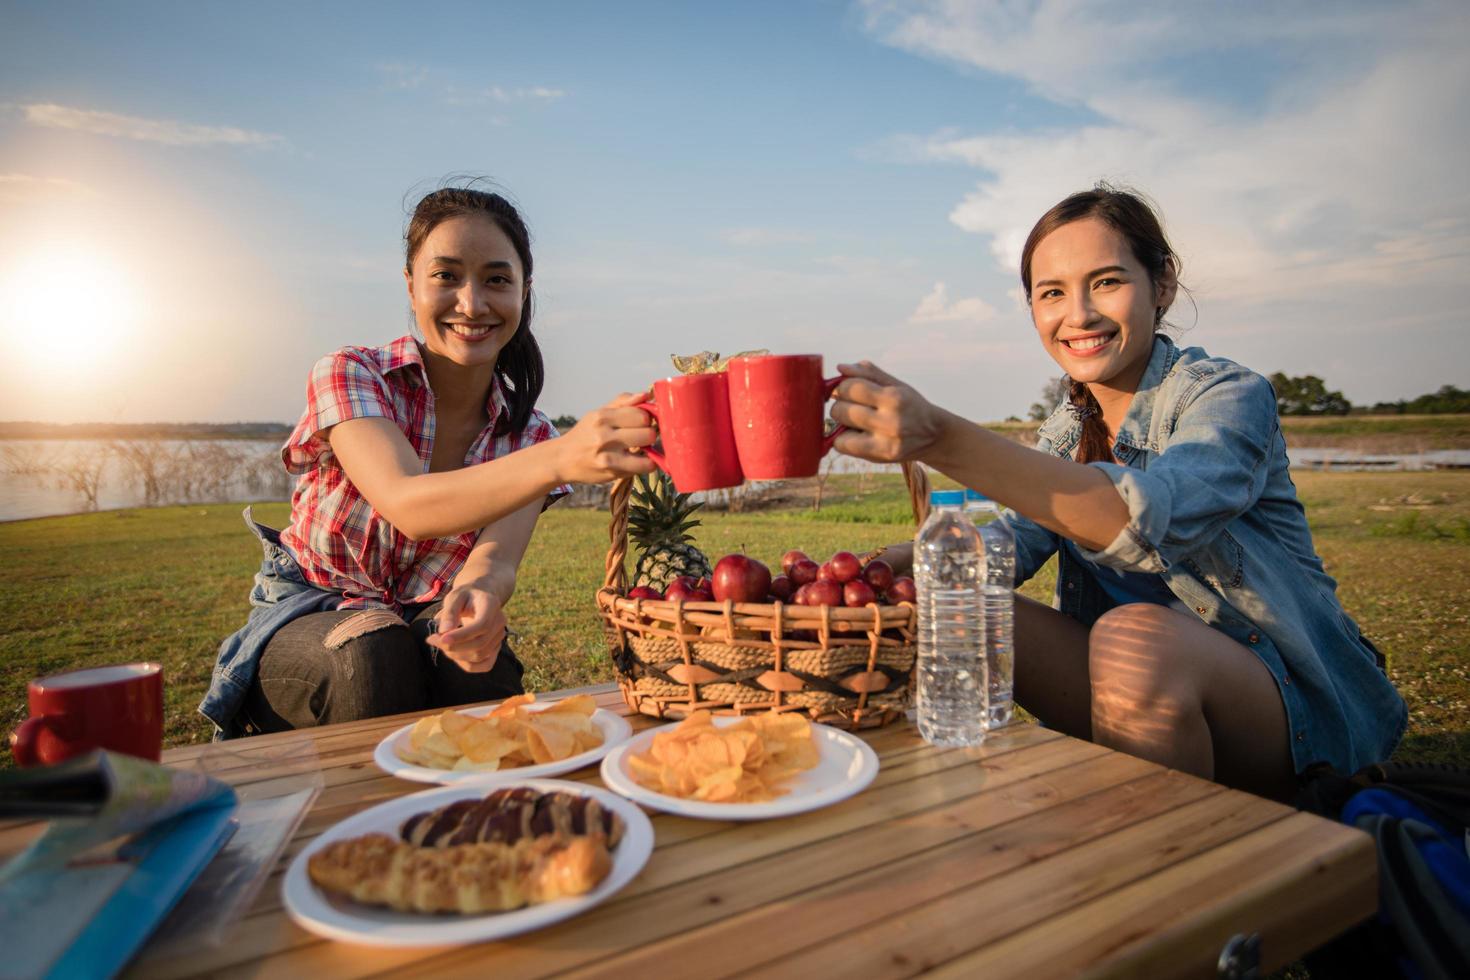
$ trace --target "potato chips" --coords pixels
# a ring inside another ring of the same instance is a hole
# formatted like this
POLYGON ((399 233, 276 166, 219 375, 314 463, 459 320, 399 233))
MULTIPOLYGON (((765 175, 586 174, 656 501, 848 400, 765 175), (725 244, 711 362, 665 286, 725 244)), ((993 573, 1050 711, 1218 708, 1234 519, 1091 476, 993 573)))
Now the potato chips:
POLYGON ((534 694, 523 694, 508 699, 481 719, 453 710, 422 718, 411 728, 408 747, 398 747, 397 754, 403 761, 436 769, 455 771, 496 771, 515 767, 559 761, 601 745, 604 736, 591 719, 596 707, 590 695, 574 695, 535 712, 524 709, 535 700, 534 694))
POLYGON ((772 800, 788 791, 783 784, 803 771, 816 766, 819 756, 809 720, 797 712, 752 715, 725 727, 716 727, 710 711, 695 711, 673 729, 656 735, 647 753, 628 755, 627 769, 634 780, 649 789, 672 796, 718 803, 746 803, 772 800))

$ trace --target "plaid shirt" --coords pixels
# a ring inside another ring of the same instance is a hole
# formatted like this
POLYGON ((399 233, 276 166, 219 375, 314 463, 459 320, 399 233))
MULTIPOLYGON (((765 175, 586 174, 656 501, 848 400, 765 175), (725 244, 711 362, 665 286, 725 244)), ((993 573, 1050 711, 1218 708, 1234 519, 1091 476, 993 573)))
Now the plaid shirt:
MULTIPOLYGON (((296 559, 306 580, 313 585, 345 596, 340 608, 385 607, 399 610, 403 605, 432 602, 445 594, 474 547, 479 531, 415 542, 408 539, 376 511, 351 482, 333 454, 324 430, 347 419, 373 417, 390 418, 404 433, 428 472, 435 431, 434 405, 418 343, 406 335, 383 347, 346 347, 317 361, 310 375, 305 412, 280 452, 287 471, 298 476, 289 526, 280 534, 282 543, 296 559)), ((499 377, 493 382, 487 408, 490 420, 469 449, 465 466, 494 459, 559 435, 545 415, 535 410, 524 431, 493 436, 496 420, 508 409, 499 377)), ((550 500, 571 490, 563 485, 552 492, 550 500)))

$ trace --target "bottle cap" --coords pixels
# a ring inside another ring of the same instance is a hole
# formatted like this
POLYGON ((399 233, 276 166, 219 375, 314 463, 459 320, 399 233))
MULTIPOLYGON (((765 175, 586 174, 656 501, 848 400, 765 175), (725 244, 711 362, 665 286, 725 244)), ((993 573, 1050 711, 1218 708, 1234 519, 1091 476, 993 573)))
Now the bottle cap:
POLYGON ((930 506, 961 506, 964 501, 964 493, 960 490, 931 490, 930 495, 930 506))

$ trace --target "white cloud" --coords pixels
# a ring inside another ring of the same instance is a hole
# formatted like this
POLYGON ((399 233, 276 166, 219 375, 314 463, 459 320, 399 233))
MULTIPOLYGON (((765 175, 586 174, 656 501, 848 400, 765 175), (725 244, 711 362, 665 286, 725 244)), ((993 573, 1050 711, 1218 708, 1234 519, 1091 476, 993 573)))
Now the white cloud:
POLYGON ((950 301, 945 283, 940 281, 921 299, 918 305, 908 318, 910 324, 958 323, 975 324, 983 323, 995 317, 997 311, 980 297, 970 297, 950 301))
POLYGON ((802 244, 811 242, 815 239, 810 233, 789 229, 758 227, 741 227, 721 230, 718 237, 727 244, 742 247, 759 247, 784 244, 802 244))
POLYGON ((383 88, 390 90, 406 90, 418 88, 428 79, 429 69, 423 66, 397 62, 381 64, 375 67, 383 79, 383 88))
POLYGON ((0 173, 0 202, 8 203, 25 201, 51 195, 59 195, 90 197, 96 192, 88 185, 67 178, 43 177, 18 173, 0 173))
POLYGON ((1470 141, 1470 119, 1462 109, 1470 89, 1470 64, 1459 51, 1470 32, 1470 7, 1429 1, 1410 6, 1273 6, 1250 9, 1237 4, 1180 4, 1143 13, 1130 3, 1033 2, 864 2, 868 29, 890 45, 936 60, 1020 79, 1046 99, 1091 111, 1093 122, 1069 130, 989 132, 968 136, 949 130, 898 144, 926 159, 968 163, 984 174, 949 216, 958 227, 989 237, 997 265, 1013 276, 1025 235, 1036 218, 1063 195, 1102 178, 1137 186, 1158 202, 1197 288, 1248 303, 1270 303, 1343 283, 1447 284, 1464 276, 1470 225, 1470 187, 1460 174, 1470 141), (1169 69, 1193 55, 1218 58, 1239 51, 1243 63, 1285 65, 1248 107, 1232 103, 1228 86, 1186 88, 1169 69))
POLYGON ((445 97, 448 104, 470 106, 492 103, 503 105, 528 102, 549 103, 563 98, 566 94, 564 90, 541 86, 508 88, 497 85, 481 88, 465 90, 452 85, 447 87, 445 97))
POLYGON ((175 146, 224 144, 254 146, 269 145, 281 142, 281 136, 227 126, 210 126, 189 124, 171 120, 152 119, 46 103, 21 105, 27 123, 40 126, 79 131, 175 146))

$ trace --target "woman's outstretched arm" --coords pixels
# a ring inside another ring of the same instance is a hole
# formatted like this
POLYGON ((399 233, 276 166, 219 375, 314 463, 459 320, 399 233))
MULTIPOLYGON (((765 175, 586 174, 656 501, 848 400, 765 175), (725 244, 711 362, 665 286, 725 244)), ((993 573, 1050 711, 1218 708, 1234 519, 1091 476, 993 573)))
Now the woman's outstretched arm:
POLYGON ((877 462, 920 461, 1088 549, 1104 550, 1129 523, 1129 508, 1111 480, 1099 469, 1050 456, 1008 440, 927 401, 916 390, 866 361, 855 365, 838 365, 845 379, 837 388, 831 416, 850 430, 839 435, 834 445, 840 452, 877 462))
POLYGON ((657 436, 646 413, 634 406, 641 395, 625 394, 583 417, 566 435, 529 446, 494 460, 446 472, 426 473, 415 450, 394 422, 380 417, 353 418, 332 426, 326 436, 345 473, 374 509, 412 541, 464 533, 488 526, 543 498, 551 489, 568 482, 598 483, 655 469, 651 460, 633 450, 651 445, 657 436))

